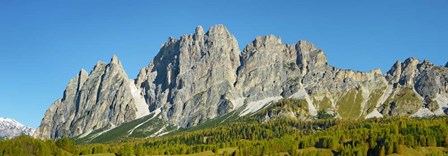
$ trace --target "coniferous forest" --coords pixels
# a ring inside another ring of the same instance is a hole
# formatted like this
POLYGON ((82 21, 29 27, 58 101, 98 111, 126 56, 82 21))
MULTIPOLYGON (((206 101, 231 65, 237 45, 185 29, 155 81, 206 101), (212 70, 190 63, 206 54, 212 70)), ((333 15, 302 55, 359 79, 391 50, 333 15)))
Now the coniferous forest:
MULTIPOLYGON (((448 118, 430 118, 422 119, 403 117, 387 117, 378 119, 358 120, 340 120, 321 115, 321 119, 307 121, 289 118, 281 117, 268 121, 263 120, 261 116, 254 115, 219 124, 216 126, 192 130, 183 130, 166 136, 153 138, 123 140, 111 142, 86 144, 78 143, 68 138, 62 138, 55 141, 47 140, 40 140, 27 136, 22 136, 7 140, 0 141, 0 156, 19 155, 84 155, 97 154, 126 156, 135 155, 139 156, 144 155, 317 155, 362 155, 448 155, 448 118)), ((289 101, 281 100, 276 106, 288 104, 294 104, 294 100, 289 101)))

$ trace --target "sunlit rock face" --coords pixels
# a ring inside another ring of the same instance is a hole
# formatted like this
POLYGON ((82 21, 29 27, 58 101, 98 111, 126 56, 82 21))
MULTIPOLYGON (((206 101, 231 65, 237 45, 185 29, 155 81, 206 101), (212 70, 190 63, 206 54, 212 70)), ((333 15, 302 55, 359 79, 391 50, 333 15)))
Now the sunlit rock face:
POLYGON ((73 78, 69 82, 64 93, 63 98, 56 100, 47 111, 38 129, 35 131, 34 136, 38 138, 49 138, 54 139, 64 136, 73 137, 83 134, 87 134, 98 129, 112 127, 138 118, 144 116, 149 113, 148 106, 144 101, 143 98, 136 89, 132 80, 129 79, 124 70, 121 63, 115 55, 109 63, 98 62, 89 74, 83 69, 73 78))
POLYGON ((110 128, 137 119, 155 111, 160 112, 159 118, 174 126, 188 128, 235 111, 240 116, 250 115, 267 106, 272 102, 284 98, 293 98, 303 100, 304 106, 296 117, 297 112, 280 112, 286 116, 307 120, 316 118, 318 112, 325 112, 333 115, 337 118, 357 119, 390 116, 403 116, 422 117, 432 115, 446 115, 448 104, 448 64, 444 67, 434 65, 426 60, 422 62, 412 57, 403 62, 397 61, 385 75, 378 69, 367 72, 340 69, 330 65, 324 52, 311 43, 303 40, 293 44, 283 44, 281 38, 273 35, 257 37, 241 51, 235 37, 222 25, 215 25, 205 32, 199 25, 192 34, 182 36, 178 39, 170 37, 147 67, 142 68, 134 81, 129 80, 118 59, 115 55, 109 64, 99 62, 90 73, 82 70, 69 82, 62 98, 56 101, 47 111, 40 126, 35 132, 35 136, 41 138, 57 138, 63 136, 76 136, 85 135, 95 130, 110 128))

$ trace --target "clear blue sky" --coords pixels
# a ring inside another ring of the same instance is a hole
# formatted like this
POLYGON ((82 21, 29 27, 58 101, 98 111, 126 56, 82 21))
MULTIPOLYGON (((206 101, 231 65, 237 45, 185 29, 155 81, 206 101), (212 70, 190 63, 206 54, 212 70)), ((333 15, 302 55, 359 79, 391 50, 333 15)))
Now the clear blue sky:
POLYGON ((374 1, 370 0, 354 0, 346 1, 322 0, 301 2, 297 1, 232 1, 226 0, 218 1, 202 0, 164 1, 135 0, 129 1, 107 0, 46 1, 0 0, 0 71, 0 116, 13 118, 25 124, 37 128, 47 108, 58 98, 62 97, 66 84, 82 67, 89 71, 98 60, 107 61, 115 54, 120 58, 130 78, 135 78, 140 68, 147 66, 169 36, 178 37, 183 34, 192 33, 197 25, 201 25, 206 29, 215 24, 224 24, 238 38, 241 49, 257 36, 272 34, 282 37, 283 42, 293 44, 302 39, 310 41, 323 50, 327 55, 330 64, 345 69, 364 71, 379 68, 384 72, 388 70, 396 60, 403 60, 411 56, 421 59, 428 59, 436 65, 444 65, 448 60, 448 1, 444 0, 399 1, 395 0, 374 1))

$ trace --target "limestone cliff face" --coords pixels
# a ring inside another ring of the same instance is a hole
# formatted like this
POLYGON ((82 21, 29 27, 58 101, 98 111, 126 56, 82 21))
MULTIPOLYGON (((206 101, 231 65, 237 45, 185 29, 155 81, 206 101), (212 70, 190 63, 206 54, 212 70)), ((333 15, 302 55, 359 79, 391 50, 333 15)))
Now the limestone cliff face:
POLYGON ((130 121, 143 116, 149 113, 147 106, 142 97, 138 94, 132 80, 129 80, 118 58, 114 56, 109 64, 98 62, 89 74, 85 70, 81 70, 74 78, 70 80, 64 92, 63 98, 59 99, 47 110, 39 128, 35 131, 34 136, 40 138, 51 138, 53 139, 64 136, 73 137, 83 134, 87 134, 97 129, 113 127, 122 123, 130 121))
POLYGON ((297 52, 295 46, 285 45, 287 44, 282 44, 280 37, 268 36, 258 37, 244 49, 241 55, 241 65, 238 71, 238 78, 235 86, 240 93, 240 95, 246 99, 246 102, 255 101, 284 94, 286 96, 293 90, 299 79, 297 79, 300 75, 300 71, 297 65, 297 52))
POLYGON ((118 59, 114 57, 109 64, 99 62, 89 74, 83 70, 69 82, 62 98, 56 101, 47 111, 41 125, 36 131, 35 136, 42 138, 56 138, 62 136, 74 136, 85 135, 95 130, 109 128, 141 117, 153 112, 161 112, 159 117, 171 125, 187 128, 234 111, 240 116, 250 115, 267 106, 270 102, 285 98, 297 98, 307 105, 298 112, 282 112, 282 114, 299 114, 299 119, 315 119, 319 111, 333 114, 338 118, 356 119, 389 116, 410 116, 419 117, 431 115, 446 115, 448 111, 448 64, 444 67, 432 65, 428 60, 421 62, 413 57, 403 62, 397 61, 384 76, 379 69, 366 72, 339 69, 330 65, 323 51, 305 40, 291 45, 282 43, 281 38, 271 35, 258 37, 246 46, 241 53, 236 39, 222 24, 211 27, 206 33, 199 25, 193 34, 180 36, 180 39, 169 38, 149 65, 141 69, 135 81, 129 80, 118 59))
POLYGON ((335 112, 344 118, 358 118, 366 115, 376 107, 378 100, 369 97, 378 90, 385 89, 387 85, 387 81, 382 76, 379 70, 365 73, 339 69, 329 66, 324 52, 317 48, 312 44, 306 41, 300 41, 294 45, 282 44, 280 38, 273 36, 266 36, 264 37, 259 37, 246 47, 242 54, 242 64, 238 71, 238 77, 236 85, 236 90, 241 91, 246 103, 271 97, 290 98, 298 98, 306 101, 308 110, 308 115, 316 116, 318 110, 325 111, 335 112), (356 109, 347 109, 352 105, 356 105, 356 109))
POLYGON ((383 112, 384 114, 395 115, 407 115, 417 113, 419 109, 429 109, 436 115, 445 115, 445 112, 448 108, 448 88, 447 84, 448 80, 448 69, 443 67, 436 66, 427 60, 421 62, 414 58, 409 58, 403 62, 397 61, 385 76, 388 81, 394 87, 394 91, 384 105, 383 112))
POLYGON ((180 40, 176 40, 171 38, 164 44, 159 53, 148 67, 142 69, 136 81, 138 87, 143 88, 146 99, 152 109, 161 108, 163 118, 168 120, 177 125, 184 127, 188 127, 227 113, 234 107, 229 100, 236 96, 233 85, 236 80, 236 71, 240 64, 239 56, 240 52, 237 41, 233 35, 231 35, 223 25, 212 26, 205 34, 202 27, 197 27, 195 34, 181 36, 180 40))

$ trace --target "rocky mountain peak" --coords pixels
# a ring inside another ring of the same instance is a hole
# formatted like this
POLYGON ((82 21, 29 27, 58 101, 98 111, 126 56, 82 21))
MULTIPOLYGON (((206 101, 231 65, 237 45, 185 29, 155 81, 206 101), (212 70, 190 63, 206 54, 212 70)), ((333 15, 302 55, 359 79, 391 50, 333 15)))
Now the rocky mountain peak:
POLYGON ((282 44, 281 38, 273 35, 268 35, 266 36, 260 36, 255 38, 247 47, 258 47, 258 48, 262 46, 277 45, 282 44))
POLYGON ((426 105, 432 105, 431 111, 440 108, 437 114, 443 114, 441 108, 445 103, 444 97, 446 93, 446 87, 447 85, 446 80, 448 80, 448 71, 433 64, 428 60, 421 62, 417 59, 412 57, 407 59, 402 63, 398 60, 387 73, 384 77, 396 88, 413 88, 412 93, 419 96, 414 96, 418 99, 424 99, 424 101, 417 103, 422 103, 426 105), (431 101, 438 101, 441 107, 435 107, 434 103, 437 103, 431 101))
POLYGON ((226 27, 222 25, 211 26, 205 34, 201 26, 198 26, 193 34, 186 35, 182 35, 179 41, 170 41, 162 47, 152 63, 140 72, 136 82, 139 87, 143 89, 144 95, 151 111, 161 107, 161 114, 163 118, 177 125, 185 127, 192 126, 223 113, 229 112, 231 106, 228 101, 233 95, 233 84, 236 80, 236 71, 240 64, 239 56, 240 52, 237 41, 234 36, 230 34, 226 27))
POLYGON ((397 60, 391 68, 386 74, 385 76, 386 80, 392 83, 396 83, 398 82, 400 77, 398 76, 401 75, 402 71, 402 65, 401 61, 397 60))
POLYGON ((82 134, 86 135, 95 130, 103 128, 110 128, 125 122, 131 121, 149 113, 148 106, 143 99, 134 85, 133 81, 128 78, 117 56, 113 55, 109 64, 98 62, 89 74, 84 70, 81 70, 75 77, 70 80, 64 92, 63 98, 56 100, 51 107, 47 111, 39 127, 36 131, 34 135, 39 138, 50 138, 54 139, 63 136, 75 137, 82 134))
POLYGON ((88 72, 83 68, 79 71, 78 75, 82 76, 83 77, 88 76, 88 72))
POLYGON ((105 70, 106 68, 106 72, 115 73, 116 73, 125 78, 128 78, 128 76, 125 71, 122 64, 117 55, 113 55, 113 56, 110 60, 109 64, 107 64, 105 70))
POLYGON ((86 78, 87 78, 89 74, 85 69, 81 69, 75 77, 70 80, 70 81, 75 80, 78 82, 73 82, 79 85, 83 85, 82 84, 86 78))
POLYGON ((110 64, 120 64, 121 66, 121 64, 120 60, 119 60, 117 55, 113 55, 113 56, 110 61, 110 64))
POLYGON ((89 74, 88 74, 86 70, 82 69, 80 71, 74 78, 70 79, 68 83, 65 91, 64 92, 62 100, 74 100, 73 97, 70 96, 77 93, 75 92, 79 92, 84 83, 88 77, 89 74))
POLYGON ((426 61, 426 63, 421 63, 418 59, 412 57, 408 58, 402 63, 398 60, 387 73, 385 77, 389 82, 393 84, 398 83, 403 86, 413 86, 414 84, 413 78, 420 73, 420 68, 424 68, 425 67, 421 65, 430 65, 429 61, 426 61))
POLYGON ((304 50, 311 52, 313 52, 322 51, 319 49, 310 42, 305 40, 300 40, 297 44, 297 46, 304 50))
POLYGON ((224 25, 220 24, 216 25, 215 25, 211 27, 210 27, 206 34, 206 35, 210 37, 215 36, 220 36, 224 37, 227 36, 227 37, 231 36, 230 32, 228 30, 224 25))
POLYGON ((97 62, 93 68, 92 69, 90 73, 97 71, 99 71, 103 70, 106 66, 107 64, 106 63, 101 61, 97 61, 97 62))
POLYGON ((375 69, 371 71, 370 72, 376 75, 382 75, 382 72, 380 68, 376 68, 378 69, 375 69))
POLYGON ((414 70, 416 69, 418 64, 420 64, 420 61, 417 59, 413 57, 409 57, 411 58, 407 58, 403 63, 403 67, 405 71, 406 69, 410 71, 410 70, 414 70))
POLYGON ((202 36, 204 35, 204 31, 202 25, 201 27, 200 25, 196 27, 195 31, 195 35, 202 36))
POLYGON ((296 48, 298 52, 298 58, 297 63, 302 72, 302 76, 303 76, 312 70, 324 68, 328 65, 327 59, 324 53, 321 49, 316 48, 313 44, 307 41, 303 40, 301 40, 296 44, 296 48))
POLYGON ((20 123, 13 119, 8 118, 0 117, 0 139, 11 138, 16 137, 22 134, 28 135, 32 135, 34 133, 34 129, 31 128, 20 123))
MULTIPOLYGON (((268 106, 270 102, 285 98, 295 98, 301 100, 300 111, 291 116, 306 120, 316 117, 319 111, 329 111, 342 118, 356 118, 400 114, 409 115, 424 106, 443 113, 448 96, 447 90, 448 69, 435 66, 426 60, 422 62, 415 58, 408 58, 403 62, 397 61, 384 76, 379 68, 366 73, 352 70, 345 70, 330 66, 324 52, 309 42, 302 40, 293 45, 283 44, 280 37, 270 35, 257 37, 240 52, 236 38, 222 25, 214 25, 205 32, 200 25, 191 34, 183 35, 178 40, 170 36, 147 67, 142 68, 135 81, 129 80, 117 56, 114 55, 109 63, 98 62, 89 74, 83 70, 69 82, 63 98, 56 101, 47 111, 40 127, 36 132, 36 136, 44 138, 56 138, 62 136, 74 136, 85 135, 98 129, 107 129, 141 117, 153 112, 157 112, 157 118, 167 124, 186 128, 194 126, 211 119, 225 115, 238 109, 238 116, 248 115, 268 106), (403 96, 412 97, 412 100, 396 100, 403 96), (438 102, 439 107, 434 106, 434 100, 438 102), (422 105, 421 99, 429 101, 422 105)), ((167 125, 163 125, 158 132, 162 132, 167 125)), ((269 119, 273 114, 265 114, 269 119)))
POLYGON ((278 98, 282 92, 283 88, 283 83, 287 83, 289 77, 297 76, 298 70, 296 62, 297 56, 297 51, 292 47, 282 43, 281 38, 273 35, 269 35, 265 36, 260 36, 255 38, 252 42, 247 45, 241 54, 241 65, 238 69, 238 80, 235 85, 237 90, 241 92, 243 97, 249 102, 275 97, 278 98))
POLYGON ((178 40, 177 40, 174 38, 170 36, 170 38, 169 36, 167 40, 162 46, 162 48, 165 47, 175 44, 178 40))
POLYGON ((448 68, 448 61, 445 66, 446 67, 448 68))
POLYGON ((399 60, 398 60, 394 63, 393 67, 401 66, 402 62, 399 60))

